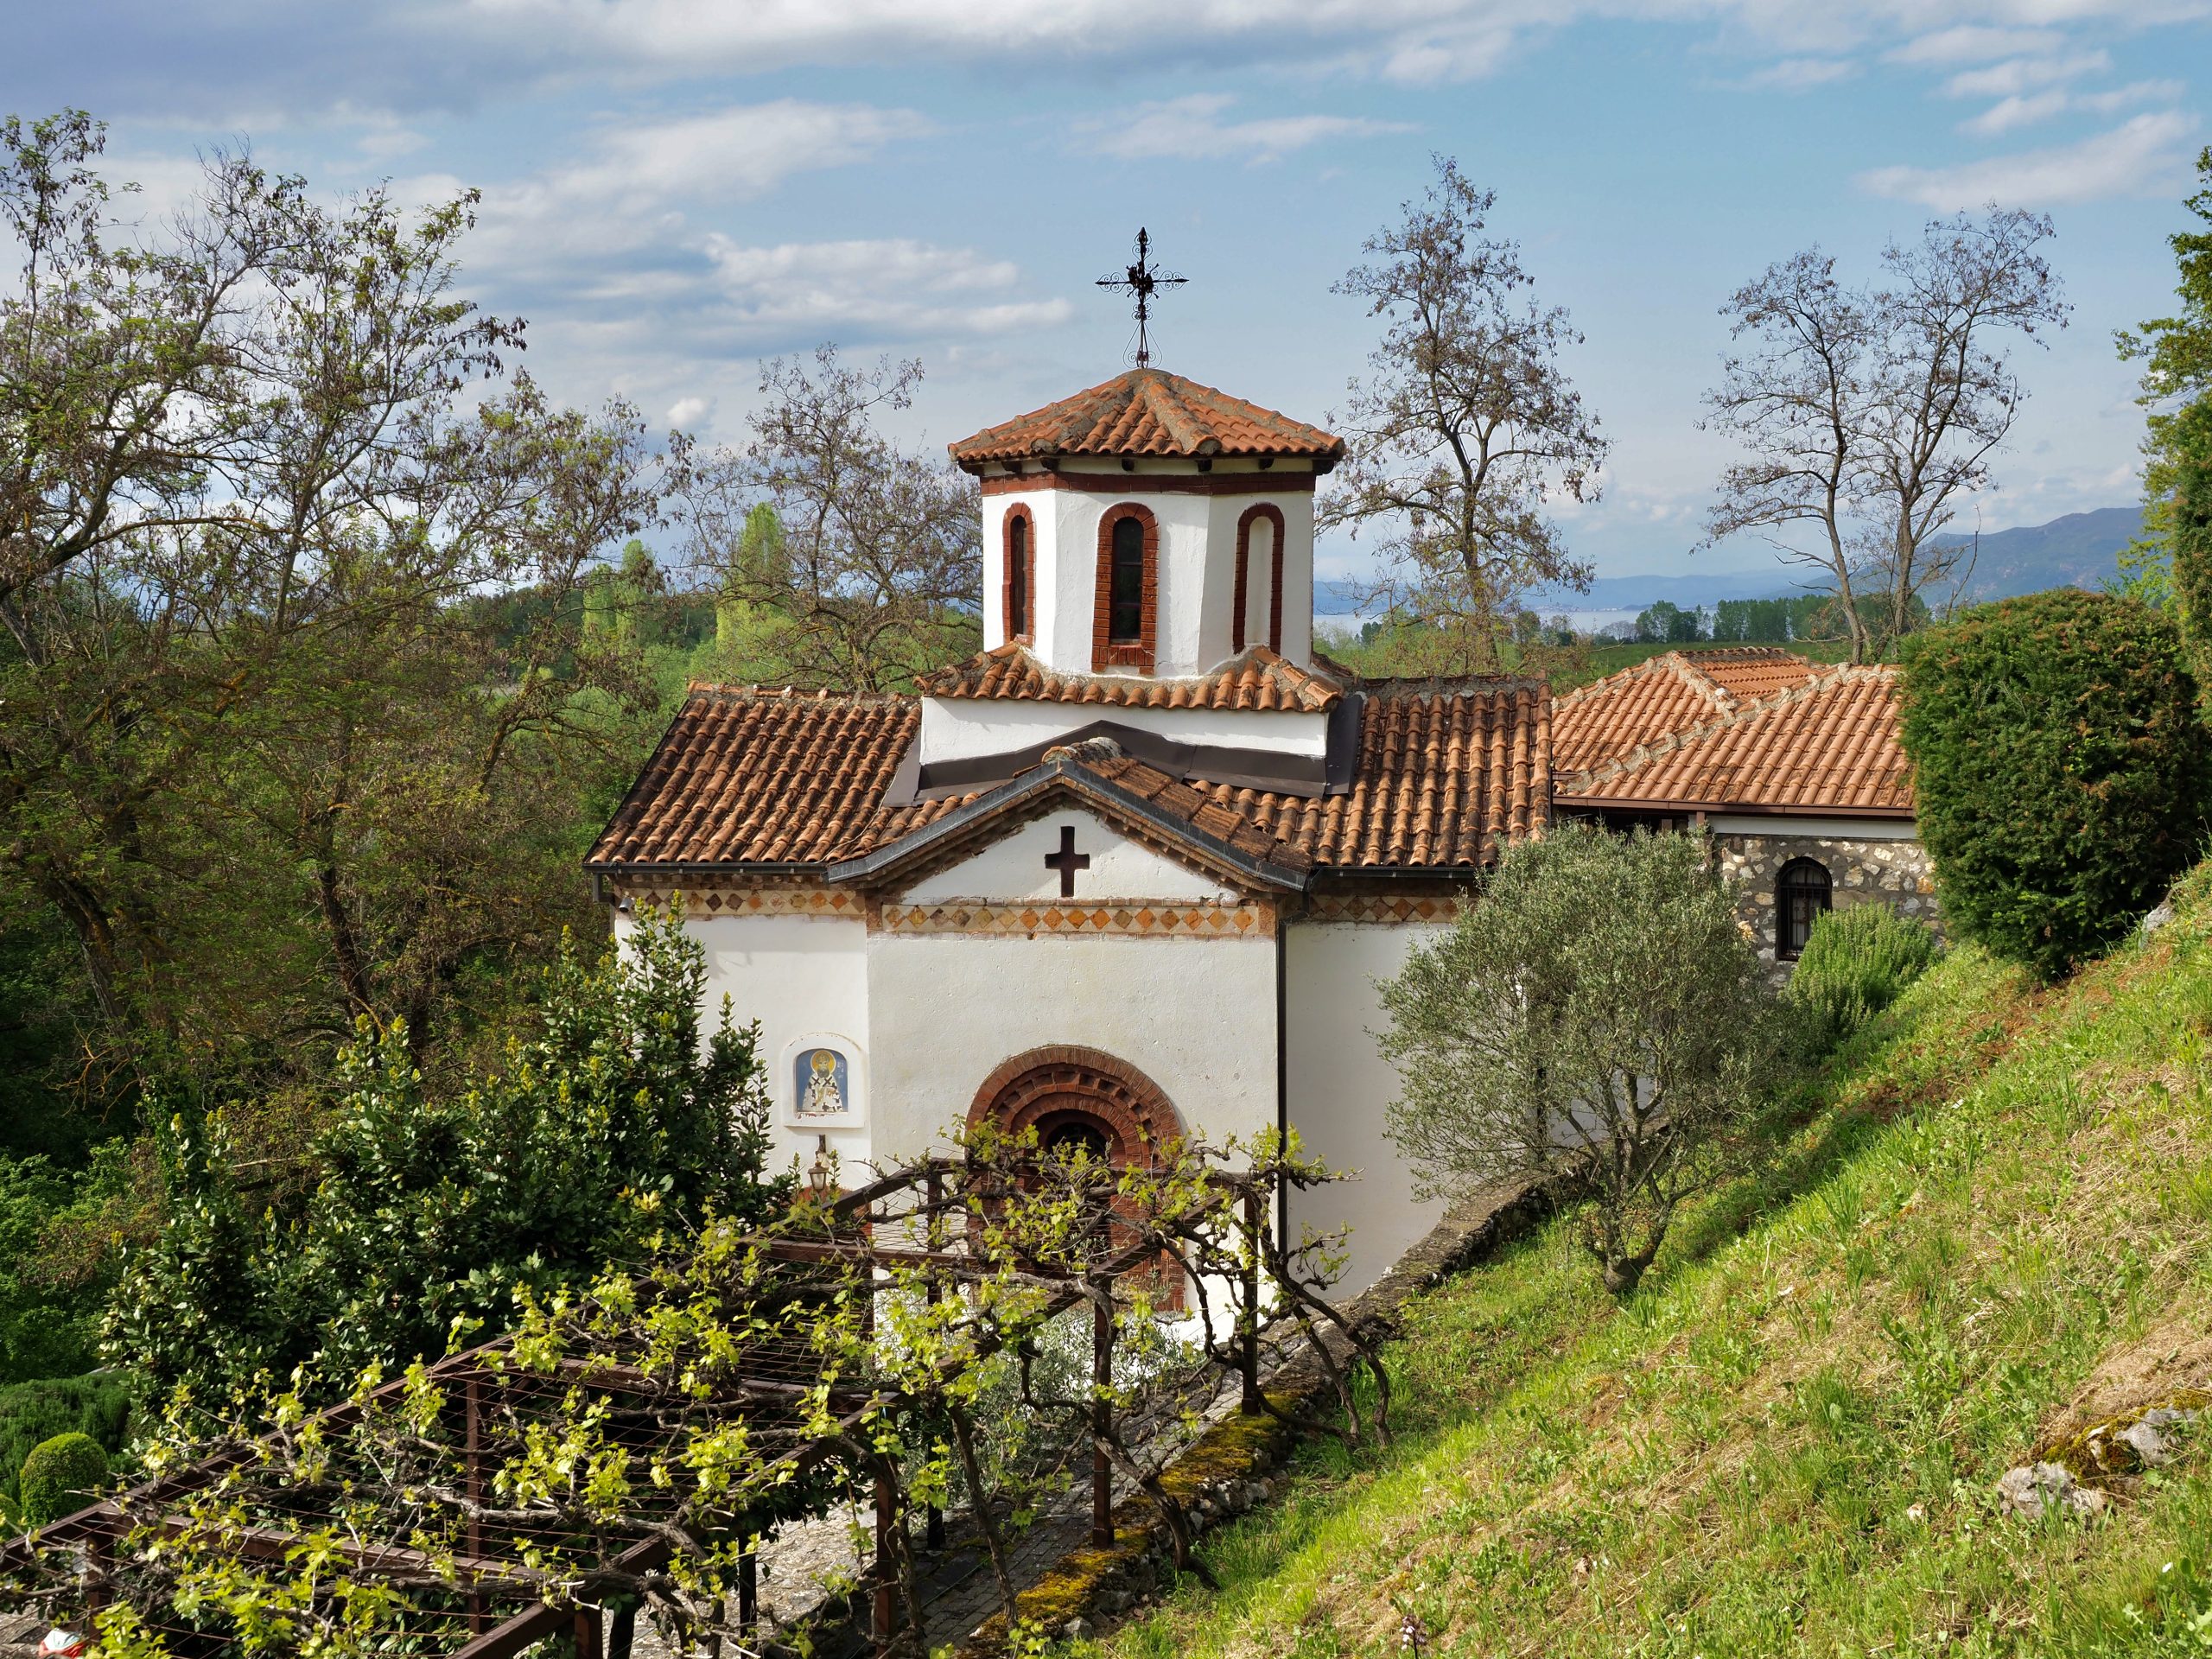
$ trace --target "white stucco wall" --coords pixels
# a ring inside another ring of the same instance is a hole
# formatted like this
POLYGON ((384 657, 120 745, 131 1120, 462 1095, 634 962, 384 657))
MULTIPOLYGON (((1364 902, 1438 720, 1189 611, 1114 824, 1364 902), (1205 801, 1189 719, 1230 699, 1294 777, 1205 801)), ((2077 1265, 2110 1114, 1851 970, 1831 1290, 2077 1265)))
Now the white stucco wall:
POLYGON ((964 1122, 976 1092, 1004 1059, 1037 1047, 1069 1044, 1100 1049, 1141 1071, 1168 1096, 1191 1133, 1217 1140, 1255 1132, 1274 1122, 1274 942, 1270 939, 880 933, 868 938, 867 969, 874 1052, 874 1142, 878 1154, 894 1158, 925 1150, 948 1124, 964 1122))
POLYGON ((1290 1232, 1351 1226, 1346 1285, 1355 1292, 1370 1284, 1436 1224, 1445 1206, 1440 1202, 1415 1202, 1410 1168, 1385 1134, 1385 1109, 1399 1092, 1397 1073, 1382 1057, 1374 1034, 1386 1024, 1375 985, 1399 971, 1414 944, 1447 931, 1437 925, 1295 925, 1288 929, 1286 993, 1288 1114, 1309 1152, 1338 1170, 1358 1170, 1359 1179, 1291 1196, 1290 1232))
POLYGON ((1090 813, 1065 810, 1025 825, 960 863, 931 874, 906 890, 903 897, 912 903, 935 903, 956 899, 1059 900, 1063 892, 1061 872, 1043 861, 1060 850, 1064 829, 1073 829, 1073 850, 1090 858, 1089 865, 1074 872, 1074 899, 1086 902, 1120 899, 1232 901, 1236 894, 1217 882, 1135 842, 1090 813))
POLYGON ((1258 749, 1274 753, 1319 757, 1326 753, 1327 715, 1276 710, 1182 709, 932 696, 923 699, 919 760, 925 766, 954 759, 1001 753, 1033 747, 1099 720, 1160 734, 1180 742, 1258 749))
MULTIPOLYGON (((740 1027, 757 1018, 762 1027, 760 1052, 770 1088, 775 1167, 785 1167, 794 1155, 803 1168, 816 1154, 816 1134, 827 1133, 830 1145, 842 1160, 859 1163, 867 1156, 874 1112, 864 922, 857 918, 785 915, 717 916, 689 911, 683 926, 705 952, 707 976, 702 1034, 713 1031, 726 993, 731 998, 733 1020, 740 1027), (855 1122, 835 1128, 803 1129, 791 1122, 794 1100, 792 1059, 798 1046, 826 1041, 855 1055, 855 1122)), ((618 912, 614 927, 618 939, 628 931, 630 918, 618 912)))
MULTIPOLYGON (((1283 655, 1302 664, 1311 658, 1314 497, 1306 488, 1211 495, 1146 487, 1156 467, 1126 474, 1100 473, 1118 480, 1115 491, 1040 487, 983 498, 985 645, 990 649, 1005 642, 1002 610, 1005 514, 1017 504, 1027 506, 1033 521, 1033 652, 1046 664, 1068 674, 1091 673, 1092 625, 1096 591, 1098 524, 1105 513, 1121 502, 1138 502, 1152 512, 1159 527, 1160 561, 1154 674, 1158 677, 1205 673, 1230 656, 1236 523, 1247 509, 1262 502, 1274 505, 1285 518, 1283 655)), ((1247 631, 1248 643, 1266 643, 1267 559, 1256 560, 1257 626, 1247 631)), ((1177 476, 1194 479, 1195 469, 1185 466, 1177 476)))

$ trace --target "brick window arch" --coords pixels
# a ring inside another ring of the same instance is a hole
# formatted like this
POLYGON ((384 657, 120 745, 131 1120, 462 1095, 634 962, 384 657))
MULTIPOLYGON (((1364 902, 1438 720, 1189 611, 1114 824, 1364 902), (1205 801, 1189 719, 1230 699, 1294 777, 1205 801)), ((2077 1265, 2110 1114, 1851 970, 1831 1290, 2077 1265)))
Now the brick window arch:
POLYGON ((1265 521, 1270 527, 1271 556, 1268 646, 1278 654, 1281 651, 1285 521, 1281 510, 1271 504, 1258 504, 1245 510, 1239 518, 1236 531, 1233 598, 1232 652, 1242 652, 1247 645, 1247 620, 1251 538, 1254 524, 1265 521))
POLYGON ((1092 664, 1094 672, 1115 667, 1133 667, 1149 673, 1155 663, 1159 550, 1159 527, 1152 512, 1138 504, 1123 502, 1109 508, 1099 521, 1092 664))
POLYGON ((1028 507, 1018 504, 1007 510, 1002 524, 1002 624, 1006 640, 1028 642, 1033 639, 1035 597, 1035 527, 1028 507))
POLYGON ((1185 1133, 1181 1119, 1166 1094, 1142 1072, 1103 1051, 1074 1046, 1050 1046, 1011 1057, 994 1071, 975 1094, 968 1116, 971 1127, 991 1122, 1012 1135, 1033 1128, 1048 1144, 1062 1131, 1093 1127, 1104 1136, 1109 1158, 1120 1164, 1144 1158, 1147 1148, 1183 1140, 1185 1133))

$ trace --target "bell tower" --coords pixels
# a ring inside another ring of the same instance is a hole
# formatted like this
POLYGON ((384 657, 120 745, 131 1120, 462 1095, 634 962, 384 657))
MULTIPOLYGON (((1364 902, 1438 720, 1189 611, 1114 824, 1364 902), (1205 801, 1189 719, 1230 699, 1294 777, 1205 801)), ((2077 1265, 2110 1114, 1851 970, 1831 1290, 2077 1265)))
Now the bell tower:
POLYGON ((1343 441, 1317 428, 1148 365, 951 445, 954 461, 981 480, 983 496, 985 647, 1020 645, 1045 668, 1061 676, 1127 676, 1168 680, 1204 676, 1255 647, 1270 651, 1302 668, 1311 663, 1314 486, 1343 457, 1343 441))

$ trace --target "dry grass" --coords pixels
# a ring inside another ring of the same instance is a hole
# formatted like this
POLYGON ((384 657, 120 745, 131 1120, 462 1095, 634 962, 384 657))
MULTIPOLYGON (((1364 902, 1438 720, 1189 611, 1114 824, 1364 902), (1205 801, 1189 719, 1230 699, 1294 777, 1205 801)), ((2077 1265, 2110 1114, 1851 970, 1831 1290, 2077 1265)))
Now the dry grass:
POLYGON ((1395 1358, 1404 1433, 1389 1453, 1311 1450, 1288 1501, 1217 1536, 1207 1548, 1224 1593, 1186 1592, 1113 1640, 1117 1656, 1395 1653, 1404 1612, 1421 1619, 1433 1655, 2139 1654, 2212 1652, 2212 1432, 2170 1471, 2122 1484, 2104 1519, 2022 1521, 2000 1513, 1991 1484, 2003 1470, 2075 1427, 2212 1379, 2212 1115, 2205 1065, 2212 1015, 2212 876, 2193 881, 2178 923, 2057 992, 2035 992, 1973 951, 1956 952, 1831 1065, 1764 1181, 1719 1197, 1682 1223, 1647 1288, 1615 1306, 1558 1226, 1421 1303, 1395 1358))

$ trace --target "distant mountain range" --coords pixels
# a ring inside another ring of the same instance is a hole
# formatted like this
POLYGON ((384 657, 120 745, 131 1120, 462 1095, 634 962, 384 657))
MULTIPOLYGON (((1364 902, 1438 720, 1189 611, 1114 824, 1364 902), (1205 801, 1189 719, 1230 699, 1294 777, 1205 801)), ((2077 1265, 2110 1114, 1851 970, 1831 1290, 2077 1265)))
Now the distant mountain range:
MULTIPOLYGON (((1984 601, 2069 584, 2093 589, 2118 573, 2117 554, 2142 532, 2140 508, 2127 505, 2066 515, 2045 524, 1982 534, 1971 571, 1965 575, 1965 597, 1984 601)), ((1815 585, 1817 573, 1808 567, 1777 565, 1770 569, 1715 574, 1695 570, 1596 578, 1588 594, 1547 594, 1531 601, 1539 611, 1637 610, 1662 599, 1686 608, 1710 607, 1723 600, 1765 599, 1795 595, 1815 585)), ((1317 582, 1314 608, 1320 616, 1347 616, 1357 611, 1357 586, 1345 581, 1317 582)), ((1954 532, 1938 539, 1959 543, 1974 538, 1954 532)))

